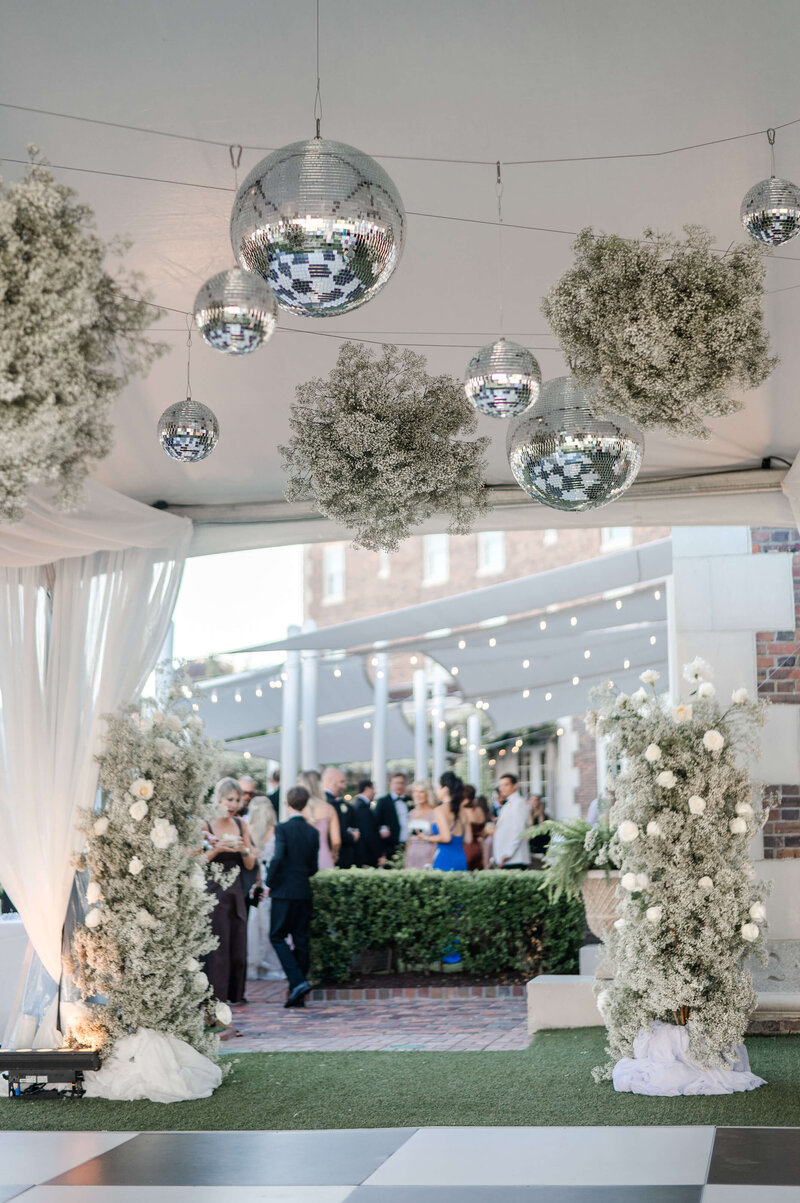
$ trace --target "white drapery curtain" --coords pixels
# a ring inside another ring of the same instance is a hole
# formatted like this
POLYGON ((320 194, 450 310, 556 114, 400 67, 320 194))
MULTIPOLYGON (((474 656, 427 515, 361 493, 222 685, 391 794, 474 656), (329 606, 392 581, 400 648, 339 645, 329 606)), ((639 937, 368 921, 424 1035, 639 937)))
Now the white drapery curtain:
POLYGON ((0 879, 20 914, 36 954, 56 982, 61 974, 61 931, 73 877, 73 858, 77 845, 74 828, 77 811, 95 800, 98 768, 94 758, 102 746, 103 715, 138 696, 157 659, 171 619, 192 530, 190 523, 161 513, 94 484, 89 488, 86 508, 76 515, 59 515, 44 493, 33 499, 25 521, 0 532, 0 879))

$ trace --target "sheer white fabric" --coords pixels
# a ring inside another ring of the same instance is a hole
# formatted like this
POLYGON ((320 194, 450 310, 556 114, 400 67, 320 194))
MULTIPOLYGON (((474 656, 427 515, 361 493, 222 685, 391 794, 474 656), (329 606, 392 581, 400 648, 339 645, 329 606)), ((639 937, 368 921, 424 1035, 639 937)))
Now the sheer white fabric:
POLYGON ((178 1038, 148 1029, 138 1029, 134 1034, 118 1040, 110 1056, 99 1071, 85 1073, 86 1096, 124 1101, 147 1099, 154 1102, 171 1103, 210 1096, 223 1079, 221 1069, 208 1058, 178 1038))
MULTIPOLYGON (((128 515, 116 528, 108 524, 103 537, 115 548, 119 539, 135 539, 152 545, 79 554, 75 525, 66 517, 62 547, 68 557, 49 567, 25 565, 45 544, 40 537, 42 509, 15 527, 16 548, 9 552, 9 528, 2 528, 0 579, 0 878, 19 912, 35 950, 48 973, 57 981, 61 971, 61 931, 73 877, 74 827, 77 809, 93 802, 97 781, 96 755, 102 743, 103 716, 138 695, 158 656, 174 608, 192 525, 158 513, 118 495, 102 490, 108 497, 108 514, 128 515), (132 525, 135 512, 142 514, 142 529, 137 537, 132 525), (32 525, 32 537, 25 552, 25 529, 32 525)), ((47 555, 59 544, 54 527, 50 531, 47 555)), ((95 540, 104 526, 98 518, 95 540)), ((90 542, 85 528, 80 537, 90 542)))
POLYGON ((655 1021, 649 1031, 641 1031, 634 1041, 634 1058, 622 1058, 613 1069, 614 1090, 652 1096, 672 1097, 682 1095, 718 1095, 753 1090, 766 1082, 751 1072, 747 1052, 743 1044, 736 1048, 736 1063, 730 1068, 711 1068, 700 1065, 690 1056, 688 1031, 684 1026, 666 1024, 655 1021))

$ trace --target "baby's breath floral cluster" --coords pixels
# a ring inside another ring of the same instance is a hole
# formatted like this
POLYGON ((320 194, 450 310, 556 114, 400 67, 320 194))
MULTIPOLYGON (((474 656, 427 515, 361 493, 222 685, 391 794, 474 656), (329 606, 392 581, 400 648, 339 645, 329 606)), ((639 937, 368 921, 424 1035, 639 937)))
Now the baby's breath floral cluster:
MULTIPOLYGON (((173 701, 165 710, 154 709, 146 718, 135 711, 109 718, 105 752, 99 757, 103 808, 85 811, 81 825, 87 840, 81 867, 89 870, 86 914, 72 941, 72 968, 83 998, 89 1001, 74 1038, 77 1044, 89 1037, 107 1055, 116 1039, 144 1027, 176 1036, 203 1052, 215 1051, 215 1038, 205 1030, 214 1005, 200 959, 217 945, 209 924, 215 898, 206 890, 206 859, 196 854, 202 847, 201 824, 211 816, 204 798, 218 768, 219 747, 204 737, 202 721, 193 715, 186 702, 173 701)), ((229 1008, 221 1006, 216 1018, 229 1022, 229 1008)))
MULTIPOLYGON (((598 1004, 607 1026, 612 1062, 632 1055, 633 1039, 656 1020, 686 1025, 693 1057, 706 1066, 731 1065, 756 1001, 751 976, 744 963, 755 952, 764 957, 765 887, 757 883, 748 845, 767 817, 740 758, 757 750, 757 729, 766 719, 766 702, 749 700, 746 689, 736 690, 724 706, 717 698, 710 667, 699 658, 683 670, 692 687, 690 702, 674 707, 667 696, 656 694, 657 671, 641 673, 642 687, 629 697, 606 686, 594 692, 597 709, 586 715, 589 729, 607 737, 610 759, 621 761, 610 817, 620 852, 619 915, 607 943, 616 974, 614 982, 598 992, 598 1004)), ((596 1075, 610 1076, 610 1065, 596 1075)))
POLYGON ((355 544, 371 550, 392 551, 426 519, 438 513, 449 514, 451 533, 469 533, 477 517, 488 509, 484 479, 486 438, 465 439, 476 430, 476 414, 461 385, 449 376, 429 376, 424 357, 388 344, 377 357, 360 344, 344 343, 328 380, 315 379, 298 386, 289 421, 293 438, 281 451, 288 476, 286 495, 289 500, 312 498, 321 513, 352 531, 355 544))
POLYGON ((685 226, 685 240, 646 230, 639 241, 582 230, 574 243, 575 263, 546 295, 542 307, 578 380, 587 389, 590 406, 598 414, 621 413, 644 428, 661 427, 679 436, 708 437, 705 418, 730 414, 742 407, 730 390, 755 388, 767 378, 778 361, 770 356, 763 315, 764 265, 760 248, 752 243, 739 244, 724 255, 713 254, 711 234, 702 227, 685 226))
POLYGON ((142 333, 154 317, 137 276, 113 277, 104 266, 109 255, 120 255, 125 248, 119 243, 106 244, 95 231, 91 209, 75 202, 73 191, 56 182, 45 164, 33 161, 19 181, 0 188, 0 520, 16 521, 22 518, 28 489, 39 481, 54 486, 56 501, 67 509, 79 502, 88 470, 112 450, 111 406, 131 374, 144 372, 164 348, 149 341, 142 333))

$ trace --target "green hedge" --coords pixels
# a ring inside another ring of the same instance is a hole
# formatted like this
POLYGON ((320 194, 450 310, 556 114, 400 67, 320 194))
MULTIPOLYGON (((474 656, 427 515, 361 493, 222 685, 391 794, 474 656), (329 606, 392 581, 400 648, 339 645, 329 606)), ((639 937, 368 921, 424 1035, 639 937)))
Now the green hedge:
POLYGON ((486 871, 474 874, 413 870, 391 872, 358 869, 325 871, 313 877, 314 907, 311 974, 316 981, 344 982, 352 976, 354 959, 372 953, 391 950, 391 966, 396 969, 437 969, 447 951, 459 951, 459 970, 479 975, 492 975, 512 971, 574 973, 584 932, 583 902, 563 898, 552 904, 540 889, 542 874, 535 871, 486 871))

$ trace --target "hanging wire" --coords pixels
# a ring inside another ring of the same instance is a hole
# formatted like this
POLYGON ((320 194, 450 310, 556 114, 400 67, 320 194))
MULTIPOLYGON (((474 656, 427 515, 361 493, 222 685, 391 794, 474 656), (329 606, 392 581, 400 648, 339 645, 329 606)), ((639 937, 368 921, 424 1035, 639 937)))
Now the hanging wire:
POLYGON ((496 182, 495 187, 497 199, 497 211, 498 215, 497 230, 498 276, 499 318, 500 341, 504 341, 504 283, 503 260, 503 240, 502 236, 503 220, 502 202, 503 190, 503 185, 501 173, 501 164, 499 159, 496 163, 496 182))
POLYGON ((314 113, 316 129, 316 138, 321 138, 321 128, 322 108, 320 74, 320 0, 316 0, 316 91, 314 105, 314 113))
POLYGON ((191 400, 191 353, 192 339, 193 315, 186 313, 187 342, 186 340, 187 352, 187 400, 191 400))
POLYGON ((771 170, 770 172, 771 178, 775 178, 775 153, 774 149, 776 132, 774 128, 769 128, 766 132, 768 141, 770 146, 771 162, 771 170))

